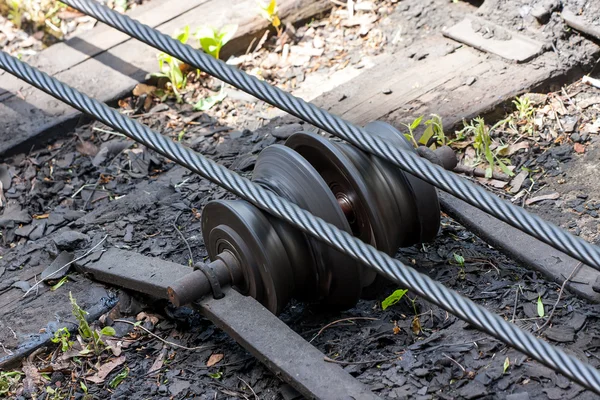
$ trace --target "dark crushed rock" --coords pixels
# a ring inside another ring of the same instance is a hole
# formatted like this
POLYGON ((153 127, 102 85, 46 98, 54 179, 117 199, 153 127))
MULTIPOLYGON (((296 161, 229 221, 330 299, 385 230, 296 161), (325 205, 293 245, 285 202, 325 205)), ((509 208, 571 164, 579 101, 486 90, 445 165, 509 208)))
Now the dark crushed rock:
POLYGON ((89 241, 89 236, 79 232, 70 230, 62 231, 58 236, 56 236, 52 239, 59 250, 74 250, 79 246, 89 241))

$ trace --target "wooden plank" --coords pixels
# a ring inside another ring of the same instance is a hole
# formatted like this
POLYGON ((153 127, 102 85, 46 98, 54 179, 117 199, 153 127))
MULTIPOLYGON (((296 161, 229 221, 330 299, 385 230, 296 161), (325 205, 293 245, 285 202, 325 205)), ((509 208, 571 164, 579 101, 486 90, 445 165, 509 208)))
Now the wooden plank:
POLYGON ((452 40, 437 38, 427 43, 418 43, 402 52, 377 60, 377 66, 314 100, 314 103, 358 125, 364 125, 375 120, 383 120, 399 127, 421 115, 440 114, 444 119, 444 126, 450 129, 461 124, 462 120, 486 113, 507 100, 521 93, 531 90, 568 73, 557 64, 556 57, 549 53, 541 54, 535 63, 519 64, 509 63, 467 47, 463 47, 444 55, 443 49, 452 48, 452 40), (419 61, 407 58, 420 48, 428 48, 432 56, 419 61))
POLYGON ((562 17, 569 26, 583 33, 587 34, 596 38, 600 39, 600 26, 595 26, 587 22, 585 18, 577 15, 568 8, 564 8, 561 13, 562 17))
POLYGON ((455 40, 466 44, 482 51, 498 55, 508 60, 519 62, 527 62, 543 52, 543 44, 530 38, 508 30, 488 21, 470 16, 443 32, 444 35, 455 40))
MULTIPOLYGON (((85 32, 67 41, 56 44, 46 49, 35 56, 24 60, 33 66, 53 76, 85 61, 130 39, 128 36, 100 22, 94 29, 85 32)), ((175 2, 167 0, 154 0, 135 9, 128 15, 151 27, 155 27, 168 21, 194 8, 209 0, 189 0, 181 2, 175 2)), ((0 90, 0 101, 4 101, 7 97, 14 96, 17 92, 25 89, 29 85, 2 70, 5 75, 0 75, 2 86, 0 90)))
MULTIPOLYGON (((136 40, 130 39, 56 74, 55 77, 102 102, 109 102, 124 96, 138 83, 144 81, 149 73, 157 70, 156 50, 136 40)), ((27 152, 45 133, 45 138, 73 127, 80 113, 75 110, 30 86, 26 85, 17 96, 13 96, 0 103, 0 113, 4 123, 0 128, 0 155, 22 150, 27 152)), ((239 27, 235 36, 225 48, 229 53, 234 49, 240 49, 244 52, 253 36, 262 34, 270 23, 259 15, 256 2, 252 0, 232 0, 226 5, 217 0, 207 0, 187 12, 156 27, 160 31, 170 35, 187 24, 194 28, 204 25, 221 26, 228 23, 237 23, 239 27)), ((331 8, 331 2, 324 0, 305 0, 299 1, 285 0, 279 2, 279 14, 282 19, 302 19, 331 8)))

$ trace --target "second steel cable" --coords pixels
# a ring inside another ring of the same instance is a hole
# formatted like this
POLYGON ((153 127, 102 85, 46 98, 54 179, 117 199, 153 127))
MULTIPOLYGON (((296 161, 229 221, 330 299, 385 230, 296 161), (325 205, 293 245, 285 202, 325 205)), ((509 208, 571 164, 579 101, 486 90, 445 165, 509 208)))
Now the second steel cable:
POLYGON ((96 119, 232 192, 278 218, 360 261, 404 287, 411 289, 417 294, 503 342, 517 349, 600 395, 600 372, 590 365, 568 355, 561 350, 535 337, 430 278, 319 218, 289 201, 285 200, 199 154, 153 131, 149 128, 117 112, 106 105, 83 94, 50 76, 5 53, 0 50, 0 67, 8 72, 96 119))
POLYGON ((150 27, 112 10, 92 0, 61 0, 62 2, 91 16, 149 45, 169 54, 262 100, 349 142, 362 149, 389 161, 401 168, 499 219, 564 252, 595 269, 600 270, 600 248, 579 238, 533 214, 494 195, 451 172, 446 171, 442 168, 421 158, 412 152, 398 148, 372 136, 363 129, 316 106, 243 72, 150 27))

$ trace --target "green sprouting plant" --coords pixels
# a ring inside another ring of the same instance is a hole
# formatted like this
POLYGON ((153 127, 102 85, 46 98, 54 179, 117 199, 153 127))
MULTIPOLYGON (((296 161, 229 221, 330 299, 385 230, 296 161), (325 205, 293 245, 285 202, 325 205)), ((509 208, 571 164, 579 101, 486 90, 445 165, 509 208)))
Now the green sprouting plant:
POLYGON ((126 367, 109 382, 109 386, 113 389, 117 387, 128 375, 129 371, 129 367, 126 367))
POLYGON ((404 134, 404 136, 416 147, 420 146, 414 136, 415 130, 421 124, 423 117, 424 116, 421 116, 416 118, 409 124, 403 124, 409 131, 410 132, 404 134))
POLYGON ((507 120, 502 120, 490 128, 487 127, 483 118, 477 117, 468 124, 466 122, 463 129, 459 133, 466 134, 472 134, 474 137, 473 147, 475 148, 477 157, 476 163, 480 163, 482 158, 485 158, 489 166, 485 169, 485 177, 489 179, 492 178, 493 171, 496 163, 504 173, 510 176, 515 175, 512 171, 508 169, 505 163, 509 163, 509 160, 505 159, 501 159, 498 155, 506 146, 500 146, 494 151, 491 150, 492 141, 490 133, 499 126, 505 124, 507 120))
POLYGON ((464 257, 456 253, 453 254, 454 259, 459 266, 460 269, 459 274, 459 278, 461 279, 465 279, 466 276, 464 266, 465 266, 465 262, 464 257))
POLYGON ((224 100, 227 96, 227 95, 222 88, 220 92, 213 96, 205 97, 207 98, 202 98, 194 105, 193 109, 197 111, 207 111, 217 104, 224 100))
POLYGON ((72 307, 72 313, 78 323, 78 331, 80 336, 89 343, 86 349, 82 350, 82 355, 92 351, 98 356, 106 347, 105 343, 101 340, 103 336, 114 336, 116 332, 115 332, 114 328, 107 326, 99 330, 92 329, 86 319, 87 312, 80 307, 77 303, 71 292, 69 292, 69 296, 72 307))
POLYGON ((512 101, 516 108, 515 117, 516 121, 512 117, 507 118, 507 120, 514 131, 524 133, 531 136, 534 132, 534 117, 535 111, 533 106, 528 96, 521 96, 512 101), (521 127, 520 130, 517 125, 521 127))
POLYGON ((9 8, 8 13, 8 19, 14 24, 16 28, 20 29, 22 25, 23 12, 21 8, 21 0, 8 0, 7 3, 9 8))
POLYGON ((0 397, 4 397, 9 395, 15 391, 20 381, 21 377, 23 373, 16 371, 6 372, 0 371, 0 397))
POLYGON ((529 98, 526 96, 521 96, 512 101, 516 108, 518 115, 518 120, 531 120, 534 114, 534 109, 529 98))
POLYGON ((386 310, 389 307, 399 302, 408 291, 409 290, 403 289, 400 289, 396 290, 390 295, 385 299, 382 302, 382 310, 386 310))
POLYGON ((45 398, 52 400, 63 400, 67 398, 67 394, 63 394, 61 389, 60 388, 56 388, 56 389, 49 386, 46 387, 46 393, 49 395, 45 398))
POLYGON ((195 32, 194 36, 199 42, 199 44, 203 51, 219 60, 221 48, 232 39, 239 26, 234 24, 228 24, 219 29, 213 27, 205 26, 200 28, 195 32))
POLYGON ((50 340, 54 343, 61 343, 61 350, 64 352, 69 351, 74 343, 74 342, 70 341, 70 334, 69 330, 65 327, 63 327, 55 332, 54 337, 50 340))
POLYGON ((281 34, 281 23, 280 19, 278 15, 278 8, 276 0, 271 0, 266 4, 259 0, 258 1, 260 9, 260 13, 265 19, 269 21, 276 30, 279 37, 281 34))
MULTIPOLYGON (((182 102, 182 98, 180 92, 187 85, 187 75, 182 70, 184 67, 184 63, 171 55, 161 52, 158 56, 159 68, 159 72, 151 75, 155 77, 163 77, 168 79, 171 88, 178 102, 182 102)), ((190 34, 190 30, 189 26, 185 26, 181 32, 175 34, 174 38, 184 44, 188 41, 190 34)))

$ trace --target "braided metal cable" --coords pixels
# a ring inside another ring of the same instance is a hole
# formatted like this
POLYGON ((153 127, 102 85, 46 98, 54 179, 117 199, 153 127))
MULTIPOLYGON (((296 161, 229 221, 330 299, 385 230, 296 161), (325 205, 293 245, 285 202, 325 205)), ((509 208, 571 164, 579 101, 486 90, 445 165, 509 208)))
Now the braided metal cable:
POLYGON ((546 243, 568 254, 574 258, 600 271, 600 248, 581 239, 529 212, 502 199, 473 184, 459 176, 421 158, 412 152, 396 147, 372 136, 363 129, 318 107, 228 65, 223 62, 157 31, 150 27, 112 10, 92 0, 61 0, 62 2, 115 28, 149 45, 173 56, 236 87, 321 129, 339 137, 364 150, 391 162, 406 171, 546 243))
POLYGON ((81 93, 50 76, 0 51, 0 67, 8 72, 111 127, 232 192, 278 218, 360 261, 369 267, 388 277, 402 286, 410 289, 422 297, 502 341, 597 393, 600 394, 600 372, 590 365, 568 355, 562 351, 524 331, 423 274, 365 243, 297 206, 199 154, 153 131, 149 128, 121 114, 104 104, 81 93))

